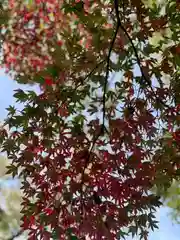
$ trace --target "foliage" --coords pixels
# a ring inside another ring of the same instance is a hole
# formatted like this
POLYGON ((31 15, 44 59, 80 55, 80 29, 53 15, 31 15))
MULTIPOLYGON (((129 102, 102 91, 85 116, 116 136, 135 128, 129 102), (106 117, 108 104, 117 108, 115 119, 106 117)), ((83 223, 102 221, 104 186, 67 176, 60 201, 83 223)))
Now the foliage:
POLYGON ((166 204, 171 210, 171 216, 174 221, 175 222, 180 224, 180 188, 179 181, 173 181, 172 185, 166 190, 164 194, 162 194, 164 198, 164 200, 166 204))
POLYGON ((8 163, 7 159, 4 157, 0 157, 1 168, 0 175, 1 182, 0 185, 0 239, 5 240, 13 239, 12 238, 12 236, 16 235, 17 237, 22 234, 22 233, 20 229, 20 222, 21 216, 20 211, 21 207, 20 205, 22 200, 21 198, 21 194, 19 186, 14 184, 13 189, 12 187, 8 182, 10 181, 10 177, 6 175, 5 176, 6 168, 6 167, 8 163))
POLYGON ((128 229, 128 233, 134 235, 139 234, 142 239, 147 239, 148 229, 157 227, 157 223, 154 219, 155 208, 160 206, 159 197, 149 193, 154 184, 159 188, 167 188, 179 175, 180 157, 180 132, 179 127, 180 117, 180 85, 179 76, 180 70, 179 47, 179 1, 171 0, 164 4, 164 13, 160 11, 162 5, 154 4, 150 7, 139 0, 77 1, 46 0, 17 1, 9 0, 9 19, 3 39, 3 65, 10 72, 15 72, 15 80, 21 83, 38 83, 41 87, 41 94, 17 89, 13 97, 19 102, 24 103, 24 109, 20 112, 11 105, 8 109, 8 116, 1 130, 2 150, 6 152, 12 163, 8 168, 8 173, 21 176, 24 194, 23 201, 23 228, 30 230, 29 239, 67 239, 86 239, 116 239, 125 237, 124 228, 128 229), (10 131, 4 129, 8 126, 10 131))

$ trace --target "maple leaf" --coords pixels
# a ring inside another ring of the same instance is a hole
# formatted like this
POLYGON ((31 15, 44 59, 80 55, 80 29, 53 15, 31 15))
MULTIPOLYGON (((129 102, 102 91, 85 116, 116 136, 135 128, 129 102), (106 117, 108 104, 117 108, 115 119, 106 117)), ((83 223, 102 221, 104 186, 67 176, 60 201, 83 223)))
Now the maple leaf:
POLYGON ((2 63, 10 73, 14 72, 15 81, 25 84, 39 84, 42 93, 26 92, 18 88, 13 96, 16 100, 25 104, 20 112, 12 107, 8 107, 8 115, 0 133, 3 152, 7 152, 12 162, 7 171, 15 176, 20 168, 23 180, 23 228, 30 230, 29 239, 48 239, 52 237, 62 239, 69 237, 76 239, 84 239, 87 235, 91 239, 117 239, 118 235, 126 236, 122 230, 125 226, 133 236, 137 234, 147 239, 147 228, 156 228, 156 222, 153 218, 156 207, 160 206, 159 197, 150 194, 153 184, 164 188, 170 185, 172 179, 180 176, 174 166, 179 166, 178 156, 179 152, 179 93, 178 78, 179 62, 178 57, 179 15, 174 3, 166 2, 165 17, 161 16, 158 5, 154 5, 149 8, 141 1, 82 1, 40 0, 28 2, 9 0, 7 8, 9 21, 4 26, 7 30, 3 35, 2 49, 3 49, 2 63), (162 78, 164 73, 172 75, 169 85, 165 86, 162 78), (134 14, 136 21, 132 21, 130 14, 134 14), (47 226, 51 226, 51 231, 47 231, 47 226), (146 216, 147 210, 152 213, 146 216), (116 72, 115 78, 110 77, 116 72), (164 133, 169 132, 168 138, 164 133), (4 128, 8 127, 9 132, 4 128))

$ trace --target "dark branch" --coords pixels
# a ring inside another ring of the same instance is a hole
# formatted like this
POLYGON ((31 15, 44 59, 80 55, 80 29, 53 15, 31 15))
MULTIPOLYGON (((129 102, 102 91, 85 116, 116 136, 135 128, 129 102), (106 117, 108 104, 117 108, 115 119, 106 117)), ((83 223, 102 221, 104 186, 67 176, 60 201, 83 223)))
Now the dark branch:
POLYGON ((139 58, 137 50, 133 42, 133 41, 125 28, 122 24, 120 19, 119 15, 118 0, 114 0, 115 7, 116 13, 116 15, 117 21, 120 27, 127 37, 129 41, 130 42, 134 52, 135 56, 137 60, 138 65, 140 69, 142 76, 147 84, 151 87, 151 83, 147 77, 146 77, 142 68, 140 58, 139 58))
POLYGON ((105 59, 103 60, 96 65, 89 74, 85 77, 83 81, 84 81, 89 78, 98 67, 105 62, 105 59))
MULTIPOLYGON (((104 85, 103 94, 103 123, 99 133, 98 133, 94 139, 91 147, 89 151, 89 155, 84 168, 82 172, 81 188, 81 192, 80 195, 82 207, 83 207, 82 201, 83 195, 83 189, 84 178, 85 170, 88 165, 90 160, 91 154, 96 143, 96 142, 100 136, 100 135, 104 133, 105 127, 105 119, 106 109, 105 105, 106 101, 106 93, 108 80, 109 74, 110 61, 111 53, 113 49, 114 45, 118 32, 120 25, 119 21, 118 23, 117 21, 115 32, 110 45, 108 54, 107 58, 101 62, 100 63, 100 64, 104 62, 106 60, 107 64, 106 68, 106 72, 104 85)), ((115 5, 115 10, 116 8, 116 2, 115 5)), ((93 69, 92 72, 94 71, 93 69)), ((91 76, 91 73, 90 74, 91 76)))
POLYGON ((157 100, 163 105, 168 108, 170 107, 159 98, 157 98, 156 93, 155 93, 153 88, 151 84, 151 82, 146 76, 144 72, 142 67, 140 58, 139 58, 137 50, 133 42, 133 41, 125 28, 122 24, 121 19, 120 21, 119 10, 118 4, 119 6, 119 2, 118 0, 114 0, 115 10, 116 11, 117 25, 119 25, 122 30, 128 39, 133 49, 138 65, 141 72, 142 77, 147 85, 149 86, 152 92, 152 93, 157 100))
MULTIPOLYGON (((105 105, 106 101, 106 93, 108 80, 109 74, 110 61, 111 53, 113 49, 114 45, 118 32, 120 26, 120 22, 118 20, 117 22, 115 32, 111 42, 107 58, 107 62, 106 73, 104 85, 103 94, 103 128, 104 130, 105 119, 106 109, 105 105)), ((116 11, 116 0, 114 3, 115 9, 116 11)))
MULTIPOLYGON (((107 62, 106 71, 104 86, 103 93, 103 123, 101 128, 99 132, 94 139, 91 147, 89 151, 88 160, 87 158, 85 166, 83 169, 82 174, 81 185, 80 196, 82 208, 82 213, 80 214, 83 214, 83 189, 84 179, 85 171, 90 161, 91 155, 92 152, 96 143, 96 142, 100 136, 100 135, 104 133, 105 127, 105 119, 106 109, 105 105, 106 101, 106 93, 108 80, 109 74, 110 61, 111 53, 113 49, 114 45, 118 32, 120 26, 119 22, 117 22, 115 32, 110 45, 108 55, 106 59, 101 62, 100 63, 100 64, 104 62, 105 61, 107 62)), ((93 69, 92 72, 94 71, 93 69)), ((91 73, 90 74, 91 76, 91 73)))

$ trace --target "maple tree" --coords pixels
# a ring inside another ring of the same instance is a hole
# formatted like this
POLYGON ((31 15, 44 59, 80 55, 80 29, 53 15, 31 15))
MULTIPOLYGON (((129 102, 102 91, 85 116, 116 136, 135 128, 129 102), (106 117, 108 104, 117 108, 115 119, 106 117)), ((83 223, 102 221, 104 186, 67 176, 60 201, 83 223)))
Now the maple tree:
POLYGON ((114 239, 125 238, 127 234, 139 234, 142 239, 147 239, 149 228, 153 229, 157 227, 154 217, 155 210, 160 204, 159 197, 151 193, 152 186, 167 188, 174 179, 179 179, 180 149, 180 132, 179 127, 180 105, 179 56, 180 48, 178 40, 180 32, 179 23, 179 1, 172 0, 159 4, 154 2, 150 8, 144 1, 128 0, 124 1, 112 0, 103 1, 79 0, 62 1, 58 0, 42 0, 20 1, 9 0, 6 9, 9 19, 2 28, 3 50, 2 66, 20 83, 37 84, 42 88, 40 93, 18 89, 14 95, 18 102, 24 103, 24 109, 19 111, 13 106, 8 107, 8 116, 1 130, 2 151, 6 152, 12 163, 8 168, 8 173, 19 174, 23 180, 23 228, 29 230, 29 239, 87 239, 114 239), (5 130, 4 126, 9 126, 9 133, 5 130))

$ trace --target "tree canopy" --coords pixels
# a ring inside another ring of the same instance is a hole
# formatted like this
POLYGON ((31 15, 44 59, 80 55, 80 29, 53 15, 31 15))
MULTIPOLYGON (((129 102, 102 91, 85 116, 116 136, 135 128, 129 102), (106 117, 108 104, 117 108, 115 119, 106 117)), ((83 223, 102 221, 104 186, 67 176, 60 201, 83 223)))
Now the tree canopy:
POLYGON ((170 215, 174 223, 180 224, 180 186, 179 181, 173 181, 170 187, 163 192, 162 195, 164 202, 170 209, 170 215))
POLYGON ((29 230, 29 239, 114 239, 125 238, 127 234, 138 234, 141 239, 147 239, 148 231, 157 227, 154 215, 157 207, 161 206, 160 197, 150 191, 154 185, 159 189, 167 189, 174 179, 178 179, 180 175, 180 79, 179 36, 180 2, 173 0, 147 3, 147 1, 135 0, 96 0, 71 0, 67 1, 57 0, 35 0, 23 1, 8 0, 5 8, 8 18, 1 29, 2 43, 2 66, 13 76, 15 81, 24 84, 39 84, 41 92, 15 90, 14 98, 25 105, 21 111, 9 105, 7 118, 1 129, 1 138, 2 150, 12 162, 7 171, 14 176, 18 174, 22 178, 23 200, 23 228, 29 230))
POLYGON ((5 157, 1 156, 0 157, 0 163, 1 167, 0 172, 0 239, 3 240, 7 240, 14 239, 13 236, 17 237, 21 235, 23 231, 23 230, 20 229, 20 222, 21 216, 20 212, 21 208, 21 193, 20 189, 19 184, 13 184, 13 188, 11 185, 9 181, 11 180, 11 176, 6 175, 6 166, 9 164, 7 159, 5 157))

